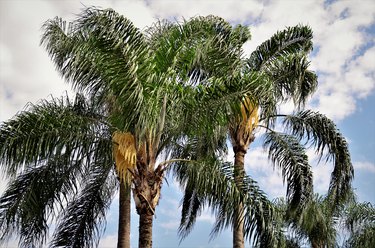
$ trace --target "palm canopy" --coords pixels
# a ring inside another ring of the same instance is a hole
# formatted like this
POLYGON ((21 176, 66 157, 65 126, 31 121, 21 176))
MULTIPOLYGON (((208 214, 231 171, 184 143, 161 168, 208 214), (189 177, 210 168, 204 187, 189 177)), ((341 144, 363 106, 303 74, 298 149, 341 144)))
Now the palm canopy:
MULTIPOLYGON (((247 58, 241 58, 241 62, 224 80, 218 76, 207 89, 211 95, 220 94, 220 87, 241 82, 246 85, 249 75, 257 74, 260 84, 249 94, 245 95, 238 103, 229 107, 235 110, 233 116, 229 117, 229 132, 235 153, 240 151, 244 154, 255 137, 253 132, 255 128, 264 128, 264 146, 268 151, 269 157, 276 166, 280 168, 287 190, 288 211, 292 214, 301 215, 304 207, 308 205, 313 197, 313 176, 306 152, 306 145, 312 146, 321 157, 325 154, 327 161, 333 161, 334 165, 328 195, 329 202, 338 208, 347 201, 350 196, 352 179, 354 174, 347 143, 333 122, 321 113, 304 110, 304 106, 310 95, 314 93, 317 86, 317 75, 308 69, 309 63, 307 57, 312 48, 312 30, 306 26, 298 25, 279 32, 263 43, 247 58), (292 99, 296 107, 292 114, 284 115, 279 113, 278 105, 284 103, 292 99), (282 133, 273 129, 279 124, 284 128, 282 133)), ((214 202, 210 200, 217 192, 220 187, 210 188, 198 195, 196 189, 189 185, 189 180, 196 181, 187 174, 182 174, 180 181, 186 184, 183 202, 183 215, 180 228, 182 237, 186 236, 192 228, 192 224, 206 202, 213 208, 219 208, 224 202, 214 202)), ((244 220, 249 222, 254 221, 253 215, 244 214, 244 220)), ((215 104, 227 106, 223 103, 214 100, 215 104)), ((253 191, 249 189, 246 194, 251 195, 253 191)), ((244 231, 245 236, 249 234, 248 229, 244 231)), ((216 227, 213 232, 220 231, 216 227)), ((181 173, 177 169, 176 174, 181 173)), ((224 129, 224 133, 228 132, 224 129)))
MULTIPOLYGON (((218 72, 217 67, 228 69, 237 67, 241 42, 234 43, 230 40, 245 41, 248 34, 239 28, 233 31, 223 19, 211 16, 194 18, 181 24, 160 23, 149 29, 146 34, 137 29, 130 21, 111 10, 88 8, 72 23, 68 24, 59 18, 46 22, 42 41, 61 75, 71 83, 77 94, 73 100, 66 97, 52 99, 33 104, 10 120, 0 124, 0 162, 2 171, 11 179, 5 192, 0 199, 0 240, 4 240, 17 233, 20 237, 20 246, 39 246, 46 241, 50 221, 58 221, 50 246, 90 247, 97 243, 104 226, 106 211, 118 187, 118 183, 113 156, 113 147, 120 146, 116 134, 130 134, 135 139, 132 143, 137 152, 137 167, 130 171, 133 177, 143 172, 144 167, 139 166, 146 164, 148 169, 161 176, 169 163, 175 161, 170 155, 184 143, 184 139, 194 132, 189 116, 195 121, 194 128, 203 133, 208 130, 205 115, 214 116, 212 109, 208 107, 198 111, 202 105, 215 106, 222 96, 226 95, 227 102, 223 106, 227 109, 254 89, 260 90, 256 74, 249 74, 245 86, 242 80, 216 90, 216 94, 208 97, 209 90, 196 86, 198 82, 210 82, 211 71, 218 72), (161 154, 170 160, 156 165, 156 160, 161 154), (142 153, 146 148, 146 156, 142 153)), ((232 193, 232 199, 240 197, 238 193, 232 193)), ((225 122, 226 112, 218 122, 225 122)))

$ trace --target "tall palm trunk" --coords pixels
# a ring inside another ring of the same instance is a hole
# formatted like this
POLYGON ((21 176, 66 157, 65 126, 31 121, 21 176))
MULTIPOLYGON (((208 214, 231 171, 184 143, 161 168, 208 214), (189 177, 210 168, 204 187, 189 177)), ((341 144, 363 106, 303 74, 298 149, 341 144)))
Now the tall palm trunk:
POLYGON ((117 247, 120 248, 130 248, 130 244, 131 212, 131 190, 130 186, 127 186, 123 180, 120 180, 120 187, 119 208, 119 215, 118 236, 118 240, 117 247))
MULTIPOLYGON (((234 210, 235 222, 233 225, 233 247, 236 248, 244 248, 244 220, 243 205, 239 203, 238 208, 234 210)), ((242 184, 243 178, 245 172, 244 167, 244 157, 246 153, 246 150, 238 149, 239 148, 235 149, 234 148, 235 158, 234 164, 235 166, 234 170, 235 172, 235 183, 239 186, 242 184)))
MULTIPOLYGON (((230 128, 231 144, 232 142, 233 150, 235 155, 234 170, 235 174, 234 175, 235 182, 238 188, 242 188, 243 179, 245 172, 244 165, 244 161, 245 155, 248 149, 250 144, 255 138, 253 134, 247 130, 246 126, 238 125, 230 128)), ((234 211, 234 215, 235 217, 233 225, 233 248, 244 248, 244 218, 243 205, 239 204, 237 208, 234 211)))

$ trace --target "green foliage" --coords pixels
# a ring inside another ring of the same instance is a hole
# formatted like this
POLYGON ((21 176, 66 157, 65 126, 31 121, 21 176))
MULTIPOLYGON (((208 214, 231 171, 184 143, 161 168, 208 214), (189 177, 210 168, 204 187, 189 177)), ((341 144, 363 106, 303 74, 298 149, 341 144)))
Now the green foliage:
POLYGON ((328 194, 329 198, 333 205, 339 206, 344 203, 349 199, 351 192, 351 182, 354 176, 354 170, 352 165, 348 147, 346 140, 339 131, 334 123, 322 114, 307 110, 295 113, 296 114, 286 116, 283 123, 290 132, 301 140, 305 139, 316 148, 316 152, 322 157, 325 151, 327 152, 326 159, 328 160, 332 159, 334 164, 334 169, 331 175, 331 180, 328 194))
POLYGON ((375 243, 375 209, 373 205, 367 201, 363 203, 356 203, 349 205, 345 212, 344 217, 344 224, 345 228, 349 231, 350 235, 348 239, 345 243, 345 247, 354 247, 352 248, 361 247, 374 247, 375 243))
POLYGON ((306 204, 310 201, 313 191, 312 173, 305 150, 305 149, 294 136, 274 132, 270 132, 265 135, 264 145, 269 151, 269 157, 275 165, 277 165, 281 168, 283 179, 287 184, 287 195, 286 195, 290 208, 294 211, 298 209, 304 208, 306 204))
MULTIPOLYGON (((59 214, 64 210, 66 204, 74 199, 75 195, 80 193, 85 186, 85 178, 92 176, 94 166, 112 169, 112 145, 111 136, 99 108, 95 108, 92 102, 86 100, 83 96, 78 94, 73 101, 66 97, 58 99, 53 98, 49 101, 42 101, 36 105, 30 105, 26 111, 20 113, 14 118, 1 124, 0 134, 1 140, 0 161, 3 172, 10 176, 11 180, 6 190, 0 199, 0 222, 1 230, 0 235, 1 241, 16 233, 20 234, 20 247, 41 246, 46 240, 49 222, 60 218, 59 214)), ((113 188, 111 194, 106 195, 105 201, 112 200, 113 188)), ((103 205, 101 212, 109 207, 103 205)), ((82 224, 87 224, 86 220, 82 220, 82 224)), ((83 239, 77 236, 77 242, 83 239)))
POLYGON ((271 247, 284 245, 284 237, 278 220, 279 214, 253 179, 245 175, 240 184, 234 180, 236 172, 231 164, 223 162, 220 157, 226 153, 226 132, 228 123, 241 113, 241 103, 246 97, 260 108, 260 119, 267 129, 265 146, 269 149, 269 156, 281 169, 287 185, 287 197, 291 212, 306 206, 312 194, 311 172, 301 141, 310 140, 320 153, 326 150, 335 163, 329 192, 330 200, 335 203, 343 203, 350 188, 353 172, 346 142, 331 121, 322 115, 307 111, 284 117, 288 134, 279 134, 271 130, 275 123, 278 112, 277 105, 292 98, 300 109, 316 88, 317 82, 316 74, 308 70, 307 54, 312 50, 312 33, 310 27, 298 25, 277 33, 261 45, 246 59, 242 58, 242 45, 251 38, 248 27, 238 25, 234 27, 221 18, 213 16, 197 17, 181 23, 159 22, 142 33, 131 21, 110 9, 87 8, 70 24, 57 17, 44 23, 42 42, 62 77, 71 84, 77 95, 73 101, 65 97, 41 101, 0 125, 0 169, 11 179, 7 189, 0 199, 0 240, 5 240, 15 234, 19 235, 21 247, 40 246, 46 241, 49 219, 59 221, 50 246, 92 247, 97 244, 105 224, 105 213, 118 186, 114 175, 112 153, 112 135, 114 131, 132 132, 138 145, 152 140, 155 158, 163 155, 169 160, 160 164, 158 169, 170 168, 185 189, 180 234, 184 237, 190 232, 197 217, 204 206, 210 206, 217 217, 212 236, 236 222, 233 209, 241 203, 244 207, 245 237, 255 245, 271 247))

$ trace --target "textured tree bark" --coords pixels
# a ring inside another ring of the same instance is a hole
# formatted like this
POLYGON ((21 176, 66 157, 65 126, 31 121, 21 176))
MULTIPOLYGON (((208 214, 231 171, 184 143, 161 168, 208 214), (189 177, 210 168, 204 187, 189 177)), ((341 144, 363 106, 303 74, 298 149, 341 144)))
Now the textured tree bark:
POLYGON ((140 214, 140 218, 139 225, 140 223, 139 230, 139 248, 151 248, 152 246, 152 233, 153 217, 153 213, 151 213, 148 211, 140 214))
POLYGON ((151 166, 147 166, 139 161, 137 164, 137 170, 134 174, 133 182, 134 186, 132 189, 137 212, 140 217, 139 222, 139 248, 152 248, 152 226, 154 213, 159 200, 160 195, 163 176, 163 171, 158 167, 155 171, 151 166))
POLYGON ((131 210, 131 190, 130 186, 126 187, 125 183, 121 180, 120 187, 119 208, 119 215, 118 236, 118 240, 117 247, 120 248, 130 248, 130 243, 131 213, 130 208, 131 210))
MULTIPOLYGON (((243 205, 239 203, 238 208, 234 209, 235 213, 234 212, 235 220, 233 224, 233 248, 244 248, 244 220, 243 205)), ((235 181, 238 186, 242 184, 244 173, 245 173, 244 168, 244 157, 246 153, 246 150, 240 149, 236 148, 238 149, 234 149, 235 157, 235 162, 234 160, 235 168, 235 181)))

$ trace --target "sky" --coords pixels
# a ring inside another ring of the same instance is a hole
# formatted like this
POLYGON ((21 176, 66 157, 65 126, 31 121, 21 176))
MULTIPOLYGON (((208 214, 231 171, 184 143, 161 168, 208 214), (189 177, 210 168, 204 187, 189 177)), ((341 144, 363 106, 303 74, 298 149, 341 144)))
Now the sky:
MULTIPOLYGON (((249 54, 259 45, 277 31, 289 26, 300 24, 310 25, 314 33, 314 49, 311 57, 311 68, 318 73, 319 88, 306 107, 325 114, 336 122, 338 127, 348 141, 355 173, 353 185, 360 201, 369 201, 375 204, 375 95, 375 1, 366 0, 358 1, 351 0, 339 1, 306 0, 262 1, 207 1, 184 0, 170 1, 119 1, 112 0, 104 1, 78 1, 0 0, 0 122, 5 121, 24 109, 28 102, 36 103, 40 99, 71 93, 69 85, 64 82, 56 71, 45 50, 39 45, 44 22, 57 16, 69 21, 73 20, 85 6, 96 6, 104 8, 112 8, 129 19, 139 28, 143 29, 159 19, 179 20, 212 14, 222 17, 233 24, 241 24, 250 26, 252 39, 244 45, 245 54, 249 54)), ((209 210, 205 210, 199 218, 192 233, 180 243, 177 233, 180 217, 180 204, 182 195, 179 187, 172 177, 167 177, 168 183, 164 183, 160 202, 157 208, 154 224, 153 241, 154 247, 231 247, 232 238, 230 231, 222 232, 216 239, 210 240, 209 235, 214 219, 209 210)), ((258 140, 250 148, 246 156, 245 165, 247 172, 256 180, 271 199, 285 195, 285 191, 280 173, 271 166, 258 140)), ((317 156, 313 151, 307 150, 313 167, 315 192, 323 194, 327 192, 332 168, 331 164, 316 164, 317 156)), ((116 247, 117 236, 118 196, 116 196, 107 215, 107 227, 98 247, 116 247)), ((131 239, 132 247, 136 247, 138 240, 138 219, 133 206, 131 239)), ((0 182, 0 193, 5 189, 5 180, 0 182)), ((280 108, 290 112, 290 104, 280 108)), ((17 246, 15 241, 10 241, 9 246, 17 246)), ((233 152, 229 152, 228 159, 233 159, 233 152)))

